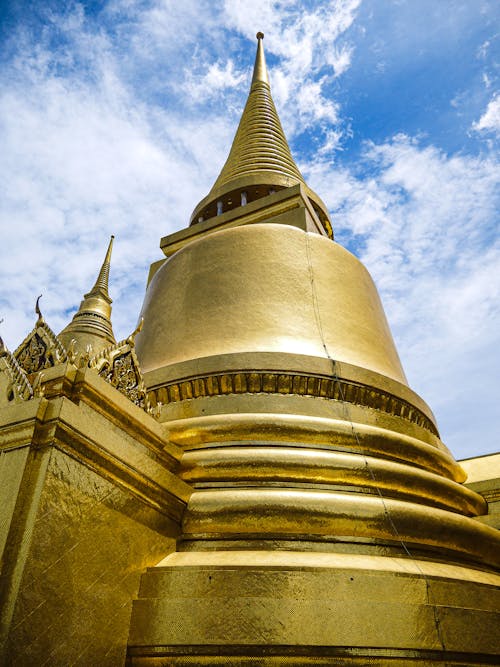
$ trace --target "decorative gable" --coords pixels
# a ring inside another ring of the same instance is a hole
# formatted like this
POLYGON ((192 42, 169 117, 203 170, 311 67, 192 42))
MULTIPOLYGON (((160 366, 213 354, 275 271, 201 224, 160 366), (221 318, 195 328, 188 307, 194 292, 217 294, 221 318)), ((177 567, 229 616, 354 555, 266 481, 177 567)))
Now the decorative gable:
POLYGON ((98 374, 135 404, 150 413, 151 408, 139 363, 135 350, 135 336, 142 327, 142 319, 140 325, 129 337, 113 346, 108 347, 99 354, 89 360, 88 366, 96 370, 98 374))
POLYGON ((25 372, 19 364, 14 356, 5 346, 2 339, 0 337, 0 406, 4 406, 10 403, 16 403, 22 401, 31 399, 34 395, 34 389, 30 383, 25 372))
POLYGON ((36 303, 36 311, 38 315, 38 319, 33 329, 14 352, 14 356, 17 362, 26 374, 31 374, 50 367, 54 366, 67 360, 68 355, 66 350, 54 332, 44 320, 39 307, 39 296, 36 303))

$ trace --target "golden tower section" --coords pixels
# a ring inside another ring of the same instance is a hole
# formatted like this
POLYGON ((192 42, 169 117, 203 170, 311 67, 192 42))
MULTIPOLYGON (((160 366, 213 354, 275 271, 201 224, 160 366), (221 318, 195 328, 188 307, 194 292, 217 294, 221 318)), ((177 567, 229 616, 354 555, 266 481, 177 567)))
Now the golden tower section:
MULTIPOLYGON (((312 357, 327 360, 331 358, 371 370, 403 384, 407 384, 376 289, 367 271, 355 257, 339 245, 320 235, 307 233, 292 226, 274 224, 271 217, 267 223, 238 227, 213 233, 189 244, 173 255, 155 274, 149 286, 142 313, 145 319, 144 329, 136 340, 141 357, 141 367, 155 385, 162 384, 162 376, 171 377, 170 365, 221 355, 244 355, 248 353, 273 353, 289 359, 290 370, 309 370, 312 357)), ((327 374, 331 374, 331 365, 326 364, 327 374)), ((213 367, 218 370, 218 362, 214 360, 213 367)))
POLYGON ((320 198, 308 187, 292 156, 272 98, 263 47, 263 33, 259 32, 257 36, 258 44, 250 93, 239 124, 228 158, 210 192, 196 207, 191 217, 191 224, 195 224, 263 197, 276 191, 299 183, 303 185, 309 199, 324 228, 332 236, 332 231, 327 208, 320 198))
MULTIPOLYGON (((228 664, 293 665, 325 664, 378 665, 448 664, 489 665, 500 648, 497 631, 500 533, 472 518, 486 513, 485 499, 463 486, 465 474, 440 439, 431 409, 408 386, 378 295, 368 272, 354 256, 328 238, 304 185, 299 182, 207 219, 161 241, 167 258, 153 267, 142 312, 145 327, 137 337, 137 351, 150 395, 171 442, 183 450, 179 474, 193 489, 184 513, 177 550, 144 576, 140 596, 134 605, 129 643, 129 665, 213 665, 228 664)), ((259 86, 265 69, 260 38, 255 68, 259 86)), ((269 180, 285 178, 278 158, 269 180)), ((219 181, 224 181, 227 164, 235 158, 238 134, 219 181)))
POLYGON ((430 409, 407 385, 375 287, 360 261, 326 237, 270 222, 215 232, 185 246, 165 262, 150 282, 143 310, 144 329, 138 336, 137 348, 152 402, 159 404, 172 441, 184 448, 182 477, 196 486, 184 518, 184 550, 210 544, 210 549, 255 543, 273 548, 277 539, 291 549, 311 540, 329 550, 372 551, 400 552, 402 538, 418 550, 455 552, 454 558, 478 558, 491 564, 496 558, 486 530, 462 516, 482 514, 485 501, 459 484, 465 477, 440 439, 430 409), (386 511, 399 524, 396 534, 386 511))
POLYGON ((86 294, 71 322, 61 331, 58 337, 68 350, 73 339, 76 344, 76 352, 80 355, 85 353, 88 347, 91 355, 95 355, 108 346, 116 343, 111 322, 111 299, 108 292, 108 284, 112 249, 114 236, 111 237, 106 255, 93 288, 86 294))

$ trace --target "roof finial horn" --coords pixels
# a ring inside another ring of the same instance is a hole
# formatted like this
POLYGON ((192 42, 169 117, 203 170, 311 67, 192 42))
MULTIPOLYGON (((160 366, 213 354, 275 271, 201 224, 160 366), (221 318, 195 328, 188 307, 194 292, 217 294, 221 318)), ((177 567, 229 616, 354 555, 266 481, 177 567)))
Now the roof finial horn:
POLYGON ((39 304, 41 297, 42 299, 42 294, 40 294, 36 300, 35 309, 35 311, 38 317, 37 324, 39 324, 43 321, 43 317, 39 304))

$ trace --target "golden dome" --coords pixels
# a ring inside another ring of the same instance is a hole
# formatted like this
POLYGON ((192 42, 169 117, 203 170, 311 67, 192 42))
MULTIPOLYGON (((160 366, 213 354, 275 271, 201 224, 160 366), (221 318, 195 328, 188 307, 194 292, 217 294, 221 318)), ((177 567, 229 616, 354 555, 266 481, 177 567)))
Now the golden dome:
POLYGON ((268 352, 305 357, 333 358, 374 371, 402 383, 406 381, 375 286, 363 265, 344 248, 324 237, 288 226, 265 223, 246 226, 213 233, 189 244, 166 261, 150 283, 142 312, 144 328, 137 338, 137 350, 143 371, 147 374, 170 365, 210 356, 268 352))

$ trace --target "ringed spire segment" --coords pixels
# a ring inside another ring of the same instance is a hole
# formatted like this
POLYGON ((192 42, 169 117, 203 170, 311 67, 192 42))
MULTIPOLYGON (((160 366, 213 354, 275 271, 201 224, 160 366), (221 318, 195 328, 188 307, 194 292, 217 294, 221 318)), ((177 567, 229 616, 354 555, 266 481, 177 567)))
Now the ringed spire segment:
POLYGON ((102 265, 95 283, 93 287, 89 293, 84 296, 86 297, 95 296, 99 296, 111 303, 112 301, 109 296, 108 288, 110 267, 111 263, 111 257, 114 238, 114 235, 111 235, 107 251, 102 265))
POLYGON ((191 225, 213 218, 225 212, 272 194, 280 190, 301 184, 327 234, 332 237, 331 226, 327 208, 321 200, 307 185, 293 158, 271 94, 263 44, 264 33, 257 32, 257 48, 252 79, 248 98, 227 159, 209 194, 198 204, 191 217, 191 225))
POLYGON ((293 158, 271 95, 263 44, 263 33, 259 32, 257 36, 258 43, 250 92, 227 160, 211 191, 214 195, 220 191, 226 192, 234 187, 258 184, 263 186, 267 185, 271 187, 277 185, 287 186, 305 182, 293 158))
POLYGON ((112 234, 104 260, 94 285, 90 291, 85 294, 78 310, 71 321, 58 336, 68 350, 74 339, 79 355, 83 354, 90 347, 93 354, 97 353, 102 349, 116 343, 111 321, 111 305, 112 301, 109 295, 108 287, 111 258, 114 237, 112 234))

